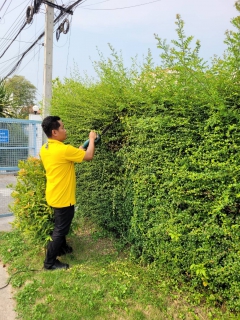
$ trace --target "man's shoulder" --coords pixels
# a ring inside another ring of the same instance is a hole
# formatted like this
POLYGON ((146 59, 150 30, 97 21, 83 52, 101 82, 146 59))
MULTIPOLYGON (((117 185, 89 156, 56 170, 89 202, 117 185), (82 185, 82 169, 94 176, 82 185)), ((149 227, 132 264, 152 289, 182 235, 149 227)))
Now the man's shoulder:
POLYGON ((40 153, 43 153, 44 149, 45 151, 47 147, 47 144, 46 143, 42 145, 40 149, 40 153))
POLYGON ((82 149, 78 148, 75 147, 71 145, 67 145, 66 148, 67 146, 65 153, 66 158, 74 162, 81 162, 83 159, 85 155, 86 151, 82 149))
POLYGON ((80 153, 84 150, 75 147, 70 144, 66 144, 68 145, 65 145, 65 149, 67 153, 77 153, 75 152, 80 153))

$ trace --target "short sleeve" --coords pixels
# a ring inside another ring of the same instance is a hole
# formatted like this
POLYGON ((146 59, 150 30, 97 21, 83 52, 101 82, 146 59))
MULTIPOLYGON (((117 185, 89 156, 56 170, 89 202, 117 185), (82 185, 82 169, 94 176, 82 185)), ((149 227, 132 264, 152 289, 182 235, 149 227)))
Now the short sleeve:
POLYGON ((76 148, 70 145, 67 145, 66 147, 65 156, 67 160, 80 163, 81 162, 82 162, 85 155, 86 151, 82 149, 76 148))

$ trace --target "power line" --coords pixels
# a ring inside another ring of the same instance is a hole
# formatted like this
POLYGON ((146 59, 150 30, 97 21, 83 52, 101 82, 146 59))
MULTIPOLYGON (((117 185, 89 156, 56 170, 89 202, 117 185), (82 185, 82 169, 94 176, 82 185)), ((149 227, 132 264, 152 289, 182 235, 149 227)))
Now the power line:
MULTIPOLYGON (((25 16, 25 12, 24 14, 20 14, 15 21, 11 28, 10 27, 8 31, 7 31, 3 37, 6 38, 11 38, 9 39, 13 38, 16 31, 19 30, 19 27, 22 26, 24 17, 25 16)), ((3 50, 4 50, 4 47, 7 42, 6 39, 5 41, 1 41, 1 45, 0 49, 3 50)))
MULTIPOLYGON (((0 56, 1 59, 3 55, 4 55, 9 48, 19 35, 25 27, 26 25, 31 23, 32 18, 34 14, 38 13, 40 6, 42 2, 43 1, 34 1, 34 6, 28 6, 26 14, 24 14, 28 17, 26 17, 24 22, 20 28, 20 29, 15 36, 8 46, 7 46, 3 52, 0 56)), ((11 1, 9 5, 11 4, 12 0, 11 1)))
POLYGON ((87 6, 82 7, 82 9, 89 10, 97 10, 101 11, 110 10, 118 10, 127 9, 135 7, 143 6, 153 3, 158 2, 163 0, 156 0, 154 1, 153 1, 141 4, 131 6, 125 7, 116 8, 104 9, 96 9, 86 8, 87 6))
MULTIPOLYGON (((0 66, 2 64, 4 64, 14 59, 16 60, 17 58, 18 60, 21 55, 20 52, 19 54, 9 59, 2 62, 0 62, 0 66)), ((43 44, 41 43, 39 43, 39 46, 43 46, 43 44)), ((4 68, 7 69, 7 68, 8 67, 4 68)), ((2 71, 1 73, 3 73, 2 71)))
POLYGON ((0 39, 7 40, 11 40, 9 41, 13 40, 18 42, 29 43, 33 43, 29 41, 17 40, 6 38, 4 38, 0 37, 0 39))
POLYGON ((24 64, 26 65, 22 67, 20 71, 19 69, 20 73, 28 64, 30 62, 34 59, 36 55, 40 52, 41 48, 40 46, 38 50, 36 53, 35 52, 32 58, 27 62, 27 64, 24 64))
MULTIPOLYGON (((5 68, 5 70, 11 67, 11 69, 4 78, 5 79, 11 75, 20 65, 25 56, 27 55, 30 50, 34 48, 38 43, 39 45, 39 40, 45 35, 45 31, 43 31, 33 43, 23 52, 18 56, 17 55, 18 60, 13 67, 13 62, 10 67, 5 68)), ((81 4, 82 5, 87 1, 85 0, 79 0, 74 2, 70 1, 67 6, 66 4, 64 7, 64 11, 63 9, 54 20, 54 26, 63 18, 69 15, 69 13, 72 9, 77 7, 81 4)), ((88 6, 81 6, 82 9, 89 10, 115 10, 126 9, 145 5, 149 5, 149 4, 161 1, 162 0, 155 0, 149 2, 135 5, 126 7, 115 8, 109 9, 95 9, 85 8, 88 6)), ((20 29, 17 34, 12 40, 12 42, 8 46, 0 57, 0 59, 14 41, 18 41, 16 39, 24 27, 25 27, 26 23, 24 23, 24 24, 20 29)), ((111 0, 105 0, 94 4, 96 4, 106 2, 111 0)), ((26 41, 25 41, 25 43, 31 43, 26 41)))
POLYGON ((38 52, 38 62, 37 75, 37 86, 35 87, 38 87, 39 77, 39 69, 40 55, 40 49, 38 52))
POLYGON ((83 8, 96 5, 97 4, 99 4, 110 1, 112 0, 105 0, 100 2, 99 2, 87 5, 83 6, 82 8, 83 8))
MULTIPOLYGON (((22 53, 21 57, 18 61, 12 68, 8 74, 2 79, 4 80, 8 77, 18 68, 26 54, 32 49, 45 34, 45 32, 44 30, 32 44, 29 48, 22 53)), ((54 19, 54 25, 62 18, 67 15, 68 15, 67 10, 69 12, 76 6, 81 2, 84 0, 77 0, 72 4, 67 7, 66 6, 66 11, 64 11, 61 11, 59 15, 54 19)))
POLYGON ((19 60, 11 70, 4 78, 5 79, 14 72, 21 63, 26 54, 35 46, 40 39, 44 36, 45 32, 43 32, 28 49, 24 52, 23 53, 20 59, 19 60))
POLYGON ((24 23, 17 34, 11 42, 0 56, 1 59, 11 45, 16 39, 21 32, 27 24, 27 22, 24 22, 24 23))
MULTIPOLYGON (((8 9, 11 4, 12 0, 11 0, 5 12, 1 18, 3 18, 5 15, 8 9)), ((6 1, 5 0, 5 2, 6 2, 6 1)))
POLYGON ((68 64, 69 54, 70 40, 71 36, 71 30, 70 28, 69 40, 68 49, 67 58, 66 71, 66 77, 67 75, 68 64))
MULTIPOLYGON (((26 2, 30 0, 24 0, 22 3, 15 7, 14 6, 14 10, 13 8, 12 10, 7 12, 5 15, 7 15, 13 11, 26 2)), ((1 10, 0 9, 0 11, 1 11, 1 10)), ((0 18, 1 18, 1 17, 0 16, 0 18)))
POLYGON ((0 9, 0 11, 1 11, 7 0, 5 0, 3 4, 0 9))

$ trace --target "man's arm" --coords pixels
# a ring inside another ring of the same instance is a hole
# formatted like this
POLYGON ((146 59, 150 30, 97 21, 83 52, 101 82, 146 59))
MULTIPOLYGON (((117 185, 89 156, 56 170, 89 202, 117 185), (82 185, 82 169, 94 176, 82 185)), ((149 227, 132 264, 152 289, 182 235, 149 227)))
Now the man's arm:
MULTIPOLYGON (((96 132, 92 131, 91 131, 89 135, 89 144, 84 157, 83 160, 85 161, 89 161, 93 159, 95 150, 95 146, 94 141, 97 137, 97 136, 96 132)), ((83 149, 82 145, 81 147, 80 145, 79 149, 83 149)))

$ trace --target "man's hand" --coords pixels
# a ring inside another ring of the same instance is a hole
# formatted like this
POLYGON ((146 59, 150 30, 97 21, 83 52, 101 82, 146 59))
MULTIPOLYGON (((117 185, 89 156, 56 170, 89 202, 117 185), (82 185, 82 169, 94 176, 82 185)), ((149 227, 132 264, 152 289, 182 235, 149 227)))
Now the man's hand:
POLYGON ((85 144, 80 146, 79 145, 79 149, 85 150, 86 151, 88 147, 91 140, 95 141, 95 140, 97 137, 98 136, 96 132, 95 131, 91 131, 89 134, 89 139, 84 143, 88 142, 88 146, 86 148, 85 144))
MULTIPOLYGON (((94 142, 97 137, 97 133, 94 131, 90 131, 89 136, 89 144, 88 146, 83 160, 88 161, 92 160, 94 156, 95 148, 95 144, 94 142)), ((82 149, 84 149, 83 147, 82 149)))
POLYGON ((93 140, 91 139, 95 140, 97 137, 97 133, 94 131, 90 131, 89 136, 89 140, 93 140))

